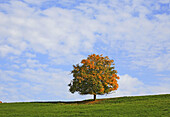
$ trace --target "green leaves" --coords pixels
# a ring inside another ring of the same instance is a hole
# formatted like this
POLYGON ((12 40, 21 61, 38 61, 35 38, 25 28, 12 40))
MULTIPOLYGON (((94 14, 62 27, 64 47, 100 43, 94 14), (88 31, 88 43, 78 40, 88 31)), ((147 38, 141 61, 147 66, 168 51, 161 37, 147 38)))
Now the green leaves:
POLYGON ((118 86, 117 81, 119 78, 117 75, 117 71, 113 69, 116 68, 112 65, 114 65, 114 61, 109 59, 108 56, 104 57, 102 56, 104 55, 98 55, 92 54, 87 57, 87 59, 83 59, 81 62, 82 65, 77 64, 72 66, 74 69, 70 72, 72 73, 74 78, 68 86, 70 87, 70 92, 72 93, 77 92, 80 94, 92 94, 96 95, 97 94, 102 95, 106 93, 107 94, 112 91, 117 90, 118 86))

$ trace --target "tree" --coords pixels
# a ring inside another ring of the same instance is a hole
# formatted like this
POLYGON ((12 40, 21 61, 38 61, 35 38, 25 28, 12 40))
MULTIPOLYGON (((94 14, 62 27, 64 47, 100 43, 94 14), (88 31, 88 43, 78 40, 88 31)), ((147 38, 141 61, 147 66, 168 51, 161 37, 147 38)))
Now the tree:
POLYGON ((73 79, 69 85, 67 85, 71 88, 69 89, 71 93, 77 92, 82 95, 89 94, 95 95, 94 96, 94 101, 96 100, 96 96, 97 94, 99 95, 108 94, 112 91, 117 90, 118 86, 117 79, 118 81, 119 77, 117 74, 117 70, 115 70, 114 63, 113 63, 114 61, 109 59, 108 56, 104 57, 102 56, 104 55, 98 55, 92 54, 87 57, 87 59, 83 59, 81 62, 81 64, 73 65, 73 69, 74 68, 71 72, 72 73, 74 78, 73 79))

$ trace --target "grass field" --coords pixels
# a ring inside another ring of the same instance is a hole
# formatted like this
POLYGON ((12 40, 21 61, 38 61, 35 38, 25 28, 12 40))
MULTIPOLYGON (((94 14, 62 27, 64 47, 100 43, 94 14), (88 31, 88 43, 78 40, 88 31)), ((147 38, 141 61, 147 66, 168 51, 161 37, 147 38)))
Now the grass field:
POLYGON ((100 117, 170 117, 170 93, 165 95, 141 96, 130 97, 126 97, 114 98, 98 100, 95 102, 89 100, 77 102, 40 102, 12 103, 4 103, 0 104, 0 117, 56 117, 56 116, 60 117, 67 116, 65 117, 76 116, 88 116, 95 117, 93 116, 100 117))

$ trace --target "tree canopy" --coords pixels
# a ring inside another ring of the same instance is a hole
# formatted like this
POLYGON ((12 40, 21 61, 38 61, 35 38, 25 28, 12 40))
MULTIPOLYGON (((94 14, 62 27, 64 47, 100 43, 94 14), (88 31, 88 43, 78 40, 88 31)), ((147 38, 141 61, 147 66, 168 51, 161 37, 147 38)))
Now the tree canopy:
POLYGON ((86 94, 90 94, 94 95, 94 100, 96 99, 96 95, 101 95, 110 93, 112 91, 117 90, 118 86, 117 79, 118 81, 119 77, 117 74, 117 69, 116 71, 114 65, 114 61, 109 59, 108 56, 104 57, 102 56, 104 55, 98 55, 92 54, 87 57, 87 59, 83 59, 81 62, 81 64, 73 65, 73 69, 74 68, 71 72, 72 73, 74 78, 73 79, 69 85, 67 85, 71 88, 69 89, 71 93, 77 92, 82 95, 86 94))

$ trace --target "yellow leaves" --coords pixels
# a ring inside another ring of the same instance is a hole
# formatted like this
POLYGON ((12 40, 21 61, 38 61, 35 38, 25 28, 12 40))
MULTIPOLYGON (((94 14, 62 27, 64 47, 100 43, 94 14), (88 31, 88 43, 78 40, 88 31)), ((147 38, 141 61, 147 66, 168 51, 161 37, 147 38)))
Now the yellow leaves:
POLYGON ((113 74, 111 78, 113 79, 117 78, 115 79, 120 79, 119 75, 118 77, 117 74, 113 74))
POLYGON ((103 73, 102 76, 103 77, 105 78, 105 75, 103 73))
POLYGON ((84 59, 80 62, 83 64, 87 63, 86 62, 86 60, 84 59))
POLYGON ((93 62, 91 65, 90 63, 90 69, 94 69, 95 67, 93 62))
POLYGON ((94 93, 104 94, 105 93, 109 93, 109 91, 112 91, 117 89, 118 87, 117 80, 120 79, 118 75, 117 77, 117 71, 113 69, 115 68, 113 67, 112 66, 114 61, 109 59, 109 56, 103 57, 102 53, 101 55, 91 54, 93 55, 89 55, 85 60, 84 58, 81 62, 82 64, 80 65, 76 64, 78 65, 74 66, 74 69, 72 73, 73 73, 73 77, 77 80, 74 81, 77 82, 79 86, 75 83, 76 84, 75 87, 78 87, 80 88, 75 90, 78 91, 80 91, 80 93, 86 92, 87 93, 86 91, 89 90, 89 94, 94 92, 90 91, 91 90, 92 90, 96 91, 94 93), (89 88, 95 88, 93 89, 87 89, 89 88), (92 86, 94 87, 91 87, 92 86), (85 88, 86 87, 88 88, 85 88))
POLYGON ((112 77, 116 77, 116 74, 112 74, 112 77))
POLYGON ((82 72, 81 74, 82 78, 84 75, 82 72))
POLYGON ((117 90, 117 88, 113 87, 113 88, 108 89, 111 91, 117 90))
POLYGON ((86 74, 85 73, 83 77, 85 78, 88 78, 88 75, 86 74))
POLYGON ((115 60, 110 60, 111 63, 115 62, 113 61, 115 60))
POLYGON ((103 78, 99 75, 98 78, 101 79, 103 78))
POLYGON ((99 67, 97 66, 94 68, 97 70, 99 70, 99 67))
POLYGON ((101 87, 100 92, 104 92, 104 88, 102 88, 101 87))
POLYGON ((112 77, 110 78, 114 79, 118 77, 117 74, 112 74, 112 77))
POLYGON ((92 59, 96 57, 96 55, 95 54, 89 55, 88 59, 89 58, 92 59))
POLYGON ((90 69, 93 68, 91 64, 90 65, 90 69))
POLYGON ((117 80, 115 79, 113 79, 113 84, 117 84, 117 80))
POLYGON ((90 60, 88 58, 87 61, 88 65, 90 62, 90 60))
POLYGON ((95 71, 94 70, 90 73, 95 74, 95 71))
POLYGON ((77 69, 77 67, 73 65, 74 69, 77 69))
POLYGON ((98 66, 95 66, 99 68, 97 69, 102 69, 102 65, 101 67, 99 62, 98 66))
POLYGON ((77 79, 81 79, 80 75, 79 77, 78 75, 77 79))
POLYGON ((108 78, 106 82, 109 83, 110 82, 108 78))
POLYGON ((98 54, 96 57, 97 61, 100 57, 98 54))
POLYGON ((119 75, 118 77, 117 75, 117 79, 120 79, 119 75))
POLYGON ((79 83, 80 83, 85 80, 84 79, 84 78, 79 76, 77 78, 79 83))
POLYGON ((94 61, 92 61, 92 65, 94 66, 94 61))
POLYGON ((118 88, 118 84, 116 84, 114 88, 113 89, 113 90, 117 90, 118 88))
POLYGON ((95 57, 97 55, 93 54, 92 57, 95 57))

